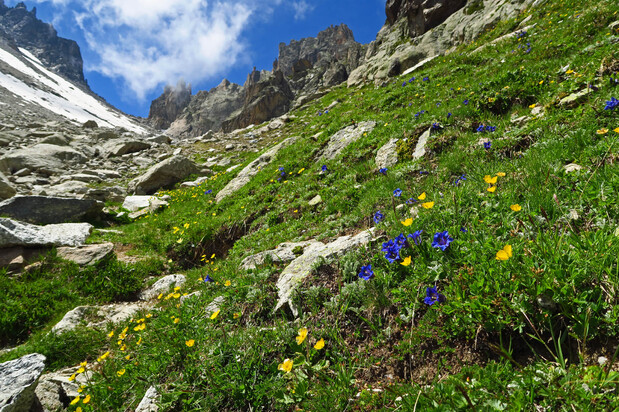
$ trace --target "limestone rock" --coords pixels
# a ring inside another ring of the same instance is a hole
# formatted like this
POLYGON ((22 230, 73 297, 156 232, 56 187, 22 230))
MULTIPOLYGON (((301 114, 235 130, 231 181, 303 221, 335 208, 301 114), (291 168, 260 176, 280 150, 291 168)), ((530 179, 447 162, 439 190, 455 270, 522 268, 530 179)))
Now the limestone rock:
POLYGON ((157 400, 159 396, 157 391, 155 387, 151 386, 147 391, 135 410, 135 412, 159 412, 159 407, 157 404, 157 400))
POLYGON ((154 196, 138 195, 133 196, 127 196, 124 201, 122 207, 130 211, 130 212, 134 212, 146 208, 152 208, 153 210, 157 208, 161 205, 166 205, 168 203, 154 196))
POLYGON ((422 134, 419 138, 414 152, 412 156, 413 159, 418 159, 424 156, 426 152, 425 148, 428 140, 429 140, 431 133, 431 128, 430 128, 422 134))
POLYGON ((76 373, 80 366, 75 366, 58 371, 41 375, 39 382, 35 390, 36 397, 44 410, 52 411, 65 410, 69 407, 70 401, 79 395, 78 388, 83 385, 87 385, 93 375, 92 371, 88 370, 80 374, 76 373), (68 380, 73 374, 77 375, 73 381, 68 380))
POLYGON ((66 313, 64 317, 51 329, 51 333, 61 334, 74 329, 82 325, 90 328, 104 326, 108 323, 118 323, 129 319, 141 310, 148 307, 143 301, 136 303, 121 303, 98 306, 79 306, 66 313))
POLYGON ((374 128, 377 122, 371 121, 367 121, 346 127, 335 133, 330 139, 326 147, 320 156, 318 160, 331 160, 336 158, 341 152, 345 148, 350 144, 362 137, 364 133, 370 133, 374 128))
POLYGON ((292 294, 298 285, 306 277, 310 274, 312 266, 319 259, 323 258, 328 259, 337 256, 341 256, 355 248, 360 247, 370 242, 373 238, 374 227, 359 233, 355 236, 343 236, 330 243, 326 244, 319 242, 313 242, 306 248, 301 256, 295 258, 282 272, 277 282, 278 294, 278 301, 274 310, 275 311, 282 307, 284 304, 288 303, 294 315, 297 316, 298 312, 290 300, 292 294))
POLYGON ((188 177, 189 175, 199 173, 200 169, 190 160, 181 156, 173 156, 151 167, 141 176, 133 180, 129 184, 129 191, 139 195, 147 194, 151 194, 162 188, 168 188, 188 177))
POLYGON ((583 169, 583 167, 579 165, 574 163, 570 163, 570 164, 564 166, 564 170, 566 173, 570 173, 575 171, 579 171, 583 169))
POLYGON ((24 356, 18 359, 0 364, 0 412, 16 412, 29 411, 33 404, 35 397, 35 390, 39 378, 45 367, 45 356, 36 353, 24 356))
POLYGON ((399 139, 392 139, 383 146, 378 150, 375 160, 376 166, 379 168, 388 168, 393 166, 397 163, 398 159, 397 154, 397 143, 399 139))
POLYGON ((309 206, 315 206, 319 204, 323 201, 321 196, 320 195, 316 195, 315 197, 311 199, 308 203, 309 206))
POLYGON ((0 172, 0 200, 4 199, 8 199, 16 194, 16 190, 6 178, 2 172, 0 172))
POLYGON ((107 242, 109 243, 97 244, 93 244, 75 247, 61 247, 57 249, 57 255, 63 259, 71 261, 80 265, 92 265, 112 255, 113 254, 114 244, 107 242))
POLYGON ((40 224, 46 224, 72 222, 100 218, 103 207, 103 203, 93 200, 76 199, 39 196, 15 196, 0 203, 0 215, 31 223, 40 224))
POLYGON ((172 288, 178 286, 182 286, 186 282, 186 278, 184 275, 176 274, 172 274, 163 277, 156 282, 149 288, 143 291, 140 295, 140 299, 145 301, 153 299, 157 297, 161 293, 166 293, 172 288))
POLYGON ((225 297, 223 296, 218 296, 210 303, 206 306, 204 312, 208 315, 209 315, 218 310, 220 310, 221 307, 225 301, 225 297))
POLYGON ((103 147, 104 152, 106 157, 112 157, 121 156, 126 154, 133 153, 145 150, 150 148, 151 144, 140 140, 126 139, 117 139, 106 142, 103 147))
POLYGON ((0 171, 7 173, 11 173, 26 168, 30 170, 37 170, 44 173, 54 174, 66 169, 67 163, 82 163, 87 159, 84 155, 73 148, 48 144, 38 144, 29 148, 13 150, 0 157, 0 171))
POLYGON ((187 85, 183 80, 180 80, 175 87, 168 85, 164 88, 163 94, 156 99, 152 101, 149 112, 148 120, 156 129, 167 129, 170 125, 190 102, 192 93, 191 89, 191 85, 187 85))
POLYGON ((30 247, 35 246, 78 246, 83 244, 92 231, 93 226, 87 223, 74 223, 54 224, 43 226, 38 226, 20 222, 6 218, 0 218, 0 248, 12 246, 25 246, 30 247))
POLYGON ((236 192, 248 183, 262 168, 271 163, 273 159, 281 149, 290 145, 297 141, 299 137, 292 137, 286 139, 268 150, 256 159, 250 163, 233 179, 220 191, 216 194, 216 201, 219 202, 226 197, 236 192))
POLYGON ((262 252, 246 257, 241 263, 240 268, 246 270, 253 269, 260 265, 264 264, 267 258, 268 257, 272 262, 279 263, 286 263, 295 259, 300 255, 293 252, 300 250, 303 255, 304 250, 313 245, 318 246, 322 246, 324 245, 320 242, 312 240, 311 241, 295 242, 286 242, 278 245, 276 249, 262 252))
POLYGON ((591 91, 589 89, 585 89, 578 92, 573 93, 561 99, 558 106, 568 107, 566 108, 572 108, 577 106, 584 101, 591 91))

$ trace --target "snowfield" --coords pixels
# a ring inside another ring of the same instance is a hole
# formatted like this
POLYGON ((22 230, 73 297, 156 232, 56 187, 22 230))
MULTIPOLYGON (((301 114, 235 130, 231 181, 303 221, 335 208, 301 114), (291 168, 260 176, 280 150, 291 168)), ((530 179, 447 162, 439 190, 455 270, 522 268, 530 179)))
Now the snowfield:
POLYGON ((89 120, 95 120, 100 127, 121 127, 138 134, 146 134, 147 130, 119 111, 115 111, 92 96, 81 90, 70 82, 45 68, 38 59, 25 49, 19 49, 23 55, 25 62, 7 51, 0 48, 0 60, 26 76, 32 79, 33 83, 38 83, 52 89, 53 93, 34 87, 11 75, 0 72, 0 86, 27 101, 41 106, 46 109, 76 122, 83 123, 89 120))

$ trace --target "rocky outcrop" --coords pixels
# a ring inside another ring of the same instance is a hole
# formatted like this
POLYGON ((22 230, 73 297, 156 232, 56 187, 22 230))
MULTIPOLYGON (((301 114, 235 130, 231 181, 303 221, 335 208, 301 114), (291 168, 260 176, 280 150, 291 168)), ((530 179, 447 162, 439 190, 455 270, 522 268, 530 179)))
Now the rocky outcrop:
POLYGON ((27 169, 31 171, 38 171, 49 174, 55 174, 64 169, 66 170, 66 163, 81 163, 86 160, 85 155, 70 147, 47 144, 38 144, 28 148, 13 150, 0 157, 0 171, 9 174, 13 173, 22 169, 27 169))
POLYGON ((159 410, 158 401, 159 395, 155 387, 151 386, 146 392, 144 396, 136 408, 134 412, 158 412, 159 410))
POLYGON ((146 173, 130 182, 128 187, 128 191, 139 195, 153 194, 158 190, 164 188, 168 188, 177 183, 182 181, 190 175, 199 173, 200 169, 190 160, 181 156, 173 156, 149 168, 146 173))
POLYGON ((71 261, 81 266, 93 265, 102 260, 112 255, 114 247, 113 243, 108 242, 101 244, 93 244, 75 247, 59 247, 57 250, 57 254, 60 258, 71 261))
POLYGON ((15 412, 30 411, 33 405, 35 398, 35 391, 39 378, 45 367, 45 356, 36 353, 24 356, 18 359, 0 364, 0 412, 15 412))
POLYGON ((472 41, 484 31, 494 26, 501 20, 513 19, 535 0, 478 0, 466 2, 462 0, 447 1, 443 0, 388 0, 386 8, 387 22, 379 32, 375 41, 369 44, 362 64, 351 73, 347 81, 349 86, 353 86, 372 81, 379 84, 389 77, 400 75, 427 59, 444 54, 457 45, 472 41))
POLYGON ((0 30, 4 31, 14 42, 16 46, 25 48, 41 61, 46 67, 72 81, 85 85, 85 80, 83 74, 83 63, 79 47, 75 41, 59 37, 52 24, 42 22, 36 16, 36 7, 29 12, 24 3, 20 2, 13 8, 7 7, 2 0, 0 4, 0 30))
POLYGON ((208 91, 200 91, 194 96, 191 99, 183 113, 170 126, 168 134, 176 137, 193 136, 199 136, 204 134, 210 130, 217 130, 221 129, 222 124, 231 114, 240 110, 244 102, 244 88, 238 84, 232 83, 225 79, 217 86, 208 91))
POLYGON ((237 176, 233 179, 220 191, 216 194, 216 201, 219 202, 223 199, 239 190, 243 187, 265 166, 271 163, 278 152, 283 148, 295 143, 298 139, 297 137, 291 137, 281 142, 268 150, 241 170, 237 176))
POLYGON ((365 134, 371 132, 377 123, 373 121, 368 121, 353 125, 352 125, 338 131, 330 138, 326 148, 322 152, 318 160, 330 160, 334 159, 349 145, 360 138, 365 134))
POLYGON ((93 226, 86 223, 76 223, 54 224, 43 226, 38 226, 20 222, 6 218, 0 218, 0 248, 15 246, 37 247, 40 246, 78 246, 83 244, 92 231, 93 226))
POLYGON ((0 215, 5 216, 22 221, 38 224, 48 224, 72 222, 77 222, 85 220, 95 220, 102 217, 103 203, 94 200, 63 198, 39 196, 16 196, 0 203, 0 215))
POLYGON ((186 277, 184 275, 177 274, 173 275, 168 275, 163 277, 156 282, 150 287, 142 292, 140 295, 140 300, 150 300, 156 298, 159 294, 163 293, 167 293, 172 287, 182 286, 186 281, 186 277))
POLYGON ((191 101, 191 86, 180 80, 175 88, 169 85, 164 88, 163 94, 156 99, 152 101, 150 108, 148 119, 152 126, 158 129, 167 129, 174 120, 180 115, 183 110, 191 101))
POLYGON ((51 329, 51 333, 61 334, 74 329, 80 326, 93 327, 97 327, 104 326, 108 323, 119 323, 132 317, 141 310, 145 309, 148 306, 142 302, 136 303, 121 303, 99 306, 79 306, 66 313, 62 320, 51 329))
POLYGON ((377 168, 388 168, 393 166, 397 163, 398 159, 397 150, 397 143, 399 139, 394 139, 389 140, 386 144, 379 149, 376 155, 375 161, 377 168))
POLYGON ((3 173, 0 172, 0 200, 4 199, 8 199, 16 194, 16 190, 15 189, 6 178, 3 173))

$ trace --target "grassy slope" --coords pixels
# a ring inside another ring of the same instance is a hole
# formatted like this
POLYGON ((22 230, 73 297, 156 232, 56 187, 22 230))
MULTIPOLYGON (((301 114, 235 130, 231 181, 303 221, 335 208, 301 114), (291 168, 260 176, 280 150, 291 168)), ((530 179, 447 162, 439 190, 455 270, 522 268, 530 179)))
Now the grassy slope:
POLYGON ((298 117, 284 129, 285 136, 301 136, 300 142, 284 150, 243 189, 216 205, 213 198, 237 172, 218 174, 199 188, 170 191, 173 202, 167 210, 121 227, 122 235, 105 234, 100 237, 133 246, 138 252, 165 256, 170 274, 181 271, 191 279, 185 289, 161 298, 160 309, 139 320, 104 331, 83 331, 69 336, 73 351, 54 337, 35 337, 9 357, 37 350, 53 358, 55 368, 86 359, 97 376, 82 393, 92 395, 89 404, 77 403, 84 410, 118 410, 135 407, 150 384, 158 386, 166 410, 232 410, 256 408, 287 410, 292 406, 309 410, 342 409, 467 410, 519 410, 589 408, 592 403, 600 410, 618 408, 616 363, 619 273, 617 236, 619 173, 616 166, 619 110, 604 110, 605 102, 619 93, 611 78, 618 78, 617 33, 611 33, 607 25, 619 19, 617 3, 568 1, 547 3, 493 29, 475 42, 432 62, 420 72, 381 88, 348 89, 343 86, 293 114, 298 117), (271 313, 276 299, 275 281, 282 268, 272 263, 248 273, 238 269, 241 259, 250 254, 273 248, 282 242, 316 238, 326 241, 376 225, 371 218, 378 209, 384 213, 376 242, 337 261, 323 261, 295 296, 302 315, 296 320, 285 312, 271 313), (377 121, 376 129, 352 145, 321 174, 316 156, 332 134, 349 124, 368 120, 377 121), (421 244, 403 249, 402 257, 411 256, 410 267, 386 261, 380 243, 422 229, 421 244), (377 149, 392 138, 402 138, 399 163, 382 176, 373 162, 377 149), (528 14, 537 25, 519 40, 512 38, 472 55, 475 48, 515 29, 528 14), (434 123, 440 124, 429 144, 429 152, 419 163, 407 160, 419 134, 434 123), (428 210, 411 201, 419 214, 408 228, 399 223, 412 215, 409 206, 396 210, 392 207, 424 192, 435 205, 428 210), (574 107, 557 106, 559 98, 592 85, 591 93, 574 107), (431 246, 433 234, 447 230, 454 240, 444 252, 431 246), (446 301, 429 306, 424 303, 427 288, 435 285, 446 301), (216 319, 204 307, 218 295, 226 298, 216 319), (360 267, 371 263, 375 276, 368 282, 358 278, 360 267), (199 289, 203 294, 180 307, 178 296, 199 289), (489 192, 484 177, 498 174, 496 192, 489 192), (494 257, 508 244, 514 255, 502 262, 494 257), (286 357, 294 361, 291 373, 277 370, 286 357), (306 202, 319 193, 324 201, 312 209, 306 202), (310 331, 300 346, 295 339, 301 327, 310 331), (600 355, 615 363, 613 368, 597 366, 600 355), (326 114, 316 114, 337 98, 341 102, 326 114), (562 168, 572 162, 584 168, 568 174, 562 168), (495 132, 476 133, 478 125, 496 126, 495 132), (527 115, 533 118, 519 126, 510 119, 527 115), (543 108, 544 116, 531 116, 533 105, 543 108), (287 172, 286 182, 277 182, 280 166, 287 172), (320 351, 311 347, 321 338, 327 343, 320 351), (95 359, 108 350, 111 355, 98 363, 95 359), (402 188, 403 195, 394 201, 392 192, 402 188), (201 282, 207 274, 218 283, 201 282), (116 338, 127 327, 125 339, 116 338))

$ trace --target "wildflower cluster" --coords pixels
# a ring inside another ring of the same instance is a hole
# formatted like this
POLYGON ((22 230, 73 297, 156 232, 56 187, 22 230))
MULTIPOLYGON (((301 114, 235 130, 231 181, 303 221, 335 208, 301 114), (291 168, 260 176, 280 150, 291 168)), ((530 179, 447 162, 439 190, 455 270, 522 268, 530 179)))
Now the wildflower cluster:
POLYGON ((612 96, 610 101, 606 101, 606 106, 605 104, 604 110, 613 110, 618 107, 619 107, 619 100, 612 96))
POLYGON ((492 132, 496 131, 496 127, 495 126, 485 125, 481 124, 483 125, 479 125, 476 129, 476 132, 480 133, 485 132, 492 132))

